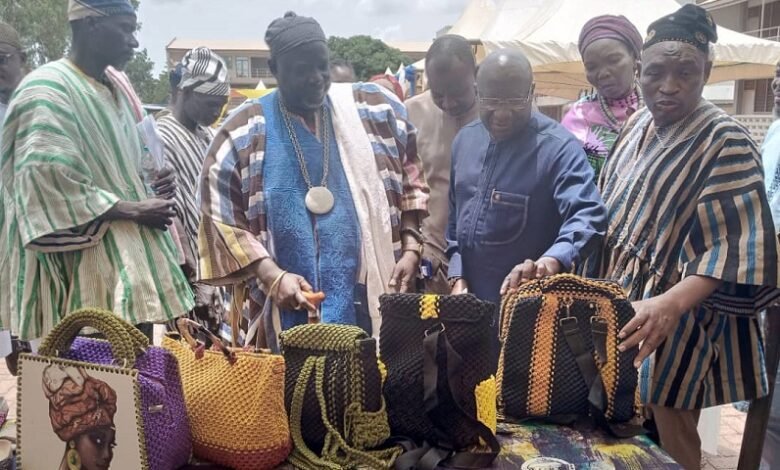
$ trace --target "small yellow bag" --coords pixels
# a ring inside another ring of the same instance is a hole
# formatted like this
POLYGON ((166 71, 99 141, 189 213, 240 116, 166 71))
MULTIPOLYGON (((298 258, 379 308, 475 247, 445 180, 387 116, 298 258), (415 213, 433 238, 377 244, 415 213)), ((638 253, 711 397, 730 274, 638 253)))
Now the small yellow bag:
POLYGON ((245 352, 224 347, 219 339, 195 322, 181 318, 177 324, 184 339, 180 341, 167 336, 163 339, 163 346, 174 354, 179 362, 185 398, 192 429, 193 449, 195 457, 238 470, 271 469, 284 462, 291 450, 292 444, 284 401, 285 362, 281 355, 276 355, 245 352), (190 335, 187 324, 209 335, 214 343, 223 351, 202 350, 196 353, 193 346, 198 345, 190 335))

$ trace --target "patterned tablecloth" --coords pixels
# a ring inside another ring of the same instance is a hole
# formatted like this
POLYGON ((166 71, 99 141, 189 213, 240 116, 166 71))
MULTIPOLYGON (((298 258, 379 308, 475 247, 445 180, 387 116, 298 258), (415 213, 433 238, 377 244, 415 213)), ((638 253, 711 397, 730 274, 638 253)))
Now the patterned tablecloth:
POLYGON ((562 469, 593 470, 599 469, 632 470, 683 469, 648 438, 643 436, 620 440, 612 438, 602 432, 582 427, 573 428, 569 427, 527 424, 506 426, 512 434, 498 436, 503 448, 492 468, 504 470, 523 468, 524 463, 529 470, 553 470, 562 469), (534 464, 534 458, 538 463, 540 458, 552 458, 562 461, 557 465, 534 464))
MULTIPOLYGON (((503 448, 491 469, 501 470, 683 470, 680 466, 647 437, 643 436, 620 440, 612 438, 600 431, 581 426, 572 427, 528 424, 521 425, 503 425, 499 438, 503 448)), ((292 465, 283 465, 277 470, 293 470, 292 465)), ((212 469, 217 467, 194 467, 188 467, 193 470, 212 469)))

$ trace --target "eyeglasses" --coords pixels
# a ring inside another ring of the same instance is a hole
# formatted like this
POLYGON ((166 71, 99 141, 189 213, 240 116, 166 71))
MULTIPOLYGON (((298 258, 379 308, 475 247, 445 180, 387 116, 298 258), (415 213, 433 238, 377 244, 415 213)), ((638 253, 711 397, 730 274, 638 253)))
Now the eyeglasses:
POLYGON ((2 66, 8 64, 12 58, 17 54, 15 53, 0 53, 0 66, 2 66))
POLYGON ((535 86, 533 83, 526 98, 512 98, 508 99, 490 98, 481 98, 479 99, 481 107, 487 111, 494 112, 504 107, 512 111, 521 111, 530 107, 533 101, 533 95, 535 86))

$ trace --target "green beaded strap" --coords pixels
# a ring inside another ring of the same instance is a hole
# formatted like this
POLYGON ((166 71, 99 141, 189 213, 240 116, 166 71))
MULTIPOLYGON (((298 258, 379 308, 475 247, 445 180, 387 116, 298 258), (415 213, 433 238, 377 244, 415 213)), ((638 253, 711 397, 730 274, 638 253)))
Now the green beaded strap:
MULTIPOLYGON (((402 450, 397 447, 373 451, 362 451, 350 446, 334 425, 330 421, 327 415, 327 405, 324 390, 326 356, 310 356, 306 360, 296 381, 291 404, 290 429, 294 445, 294 450, 288 459, 296 468, 305 469, 317 468, 338 470, 363 466, 373 469, 389 469, 402 450), (320 409, 322 421, 327 430, 321 457, 315 454, 305 443, 302 433, 302 414, 305 396, 312 374, 314 374, 316 396, 320 409)), ((360 416, 359 430, 373 437, 388 433, 386 418, 382 413, 356 413, 356 409, 362 409, 360 403, 351 403, 348 408, 348 416, 360 416)))
POLYGON ((39 355, 44 356, 57 356, 59 352, 69 351, 73 342, 81 330, 85 328, 92 328, 104 335, 111 346, 112 352, 116 360, 121 361, 124 367, 131 368, 135 365, 136 354, 149 346, 149 340, 137 329, 109 311, 91 308, 84 308, 69 314, 51 331, 39 348, 39 355))

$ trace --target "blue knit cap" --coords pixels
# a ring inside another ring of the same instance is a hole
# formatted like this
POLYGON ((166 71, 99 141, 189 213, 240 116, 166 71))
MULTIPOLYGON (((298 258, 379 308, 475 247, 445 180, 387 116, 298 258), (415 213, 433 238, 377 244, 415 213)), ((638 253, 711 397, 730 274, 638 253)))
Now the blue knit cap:
POLYGON ((69 0, 68 11, 68 20, 73 21, 80 20, 89 17, 102 17, 122 15, 136 15, 135 10, 129 0, 69 0))

